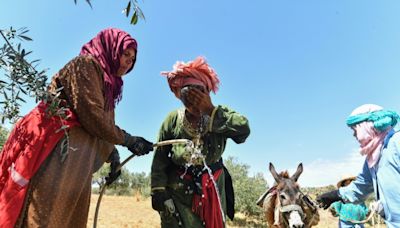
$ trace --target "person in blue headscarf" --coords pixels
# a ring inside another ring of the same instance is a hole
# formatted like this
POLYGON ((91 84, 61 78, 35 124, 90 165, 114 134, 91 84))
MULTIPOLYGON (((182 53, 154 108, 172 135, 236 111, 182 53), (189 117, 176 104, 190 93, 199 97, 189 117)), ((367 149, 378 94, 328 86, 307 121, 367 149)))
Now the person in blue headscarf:
POLYGON ((367 156, 362 171, 350 185, 319 195, 316 199, 325 210, 333 203, 337 201, 356 203, 362 203, 371 193, 375 193, 375 198, 377 202, 377 212, 383 217, 388 228, 396 228, 400 227, 400 133, 394 128, 399 119, 399 115, 395 112, 384 109, 378 105, 366 104, 355 109, 347 119, 347 125, 355 132, 353 133, 360 145, 360 153, 367 156))

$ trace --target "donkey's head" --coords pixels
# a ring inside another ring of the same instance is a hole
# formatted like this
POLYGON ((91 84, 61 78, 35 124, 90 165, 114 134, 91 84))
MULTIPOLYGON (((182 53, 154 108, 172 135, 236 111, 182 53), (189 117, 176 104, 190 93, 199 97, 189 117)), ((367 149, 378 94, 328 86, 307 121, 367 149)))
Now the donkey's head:
POLYGON ((272 163, 269 164, 269 169, 272 175, 276 182, 275 184, 277 192, 277 196, 280 204, 280 211, 282 215, 283 224, 287 227, 292 228, 301 228, 305 227, 304 220, 304 213, 302 209, 302 196, 299 185, 296 183, 299 177, 303 171, 302 163, 299 164, 295 173, 290 177, 287 171, 281 172, 279 175, 276 171, 272 163))

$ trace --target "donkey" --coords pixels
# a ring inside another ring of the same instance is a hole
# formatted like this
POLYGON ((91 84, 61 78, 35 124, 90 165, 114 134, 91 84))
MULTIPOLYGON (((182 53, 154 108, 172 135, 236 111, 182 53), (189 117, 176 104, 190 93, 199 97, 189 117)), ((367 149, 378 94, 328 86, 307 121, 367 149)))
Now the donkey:
POLYGON ((303 165, 300 163, 297 168, 296 172, 290 177, 287 171, 282 172, 278 175, 272 163, 269 164, 269 169, 275 181, 274 185, 261 196, 257 202, 257 205, 261 206, 264 210, 265 216, 269 227, 286 228, 308 228, 318 224, 319 220, 318 207, 312 202, 308 196, 303 194, 300 190, 300 186, 298 185, 297 181, 303 170, 303 165))

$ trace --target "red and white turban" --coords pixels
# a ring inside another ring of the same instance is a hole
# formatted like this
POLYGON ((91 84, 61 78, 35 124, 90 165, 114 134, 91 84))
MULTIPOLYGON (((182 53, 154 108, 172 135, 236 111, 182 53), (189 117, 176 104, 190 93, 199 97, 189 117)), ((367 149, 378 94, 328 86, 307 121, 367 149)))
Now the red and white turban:
POLYGON ((179 92, 181 88, 187 85, 200 85, 206 88, 208 92, 212 91, 212 92, 216 93, 220 82, 216 73, 207 63, 204 57, 199 56, 194 60, 186 63, 181 61, 176 62, 173 67, 173 71, 168 72, 168 71, 161 72, 161 75, 167 76, 168 82, 171 89, 179 98, 179 92))

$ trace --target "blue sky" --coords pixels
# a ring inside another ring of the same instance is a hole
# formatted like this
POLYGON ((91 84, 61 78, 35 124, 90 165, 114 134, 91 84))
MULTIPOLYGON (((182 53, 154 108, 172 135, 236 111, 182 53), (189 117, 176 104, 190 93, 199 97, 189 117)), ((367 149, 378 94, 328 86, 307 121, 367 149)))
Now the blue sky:
MULTIPOLYGON (((145 1, 140 4, 147 22, 140 21, 137 26, 129 26, 129 21, 121 13, 127 1, 93 1, 93 10, 82 0, 75 6, 72 0, 57 1, 38 0, 34 1, 2 1, 0 9, 0 28, 27 26, 34 41, 24 45, 34 52, 31 57, 43 59, 40 66, 48 68, 51 76, 77 54, 82 46, 104 28, 117 27, 127 31, 139 41, 138 59, 134 70, 125 77, 123 100, 117 108, 116 123, 134 135, 140 135, 154 141, 161 123, 168 113, 181 105, 170 91, 164 77, 159 75, 159 71, 170 70, 177 60, 189 61, 199 55, 205 56, 218 73, 222 82, 219 93, 212 96, 214 105, 225 104, 248 117, 252 132, 246 143, 237 145, 231 140, 223 156, 237 156, 238 161, 250 165, 251 174, 262 172, 271 181, 267 168, 269 162, 273 162, 278 170, 286 169, 294 170, 299 162, 303 162, 305 170, 299 181, 304 186, 316 186, 335 183, 345 173, 356 174, 360 169, 364 158, 357 154, 357 145, 345 123, 346 116, 356 107, 365 103, 374 103, 400 112, 400 96, 398 91, 400 80, 400 30, 399 23, 400 1, 345 0, 331 1, 306 0, 300 1, 233 1, 191 0, 145 1)), ((152 156, 133 159, 127 166, 133 172, 150 171, 152 156)), ((31 101, 23 107, 23 113, 29 111, 35 104, 31 101)), ((122 157, 126 157, 129 152, 121 147, 122 157)))

